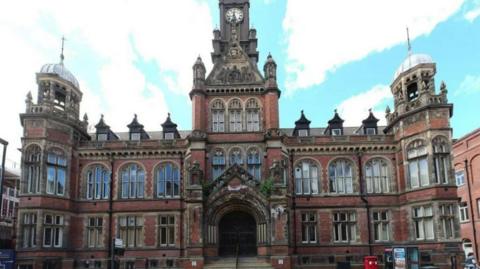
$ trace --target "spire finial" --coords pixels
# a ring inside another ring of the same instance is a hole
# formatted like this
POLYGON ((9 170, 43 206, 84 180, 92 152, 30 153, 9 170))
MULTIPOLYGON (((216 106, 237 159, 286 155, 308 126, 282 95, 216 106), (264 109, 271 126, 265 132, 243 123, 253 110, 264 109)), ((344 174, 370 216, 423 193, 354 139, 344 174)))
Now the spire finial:
POLYGON ((168 118, 170 118, 170 112, 168 112, 168 118))
POLYGON ((412 52, 410 51, 412 51, 410 39, 409 34, 409 29, 410 28, 406 27, 407 39, 408 50, 408 54, 411 55, 412 52))
POLYGON ((61 62, 59 63, 63 64, 64 58, 64 44, 65 40, 66 40, 64 36, 62 36, 62 40, 61 51, 60 58, 61 62))
POLYGON ((337 109, 335 107, 334 111, 335 115, 337 113, 337 109))
POLYGON ((372 113, 372 108, 370 108, 368 109, 369 113, 372 113))

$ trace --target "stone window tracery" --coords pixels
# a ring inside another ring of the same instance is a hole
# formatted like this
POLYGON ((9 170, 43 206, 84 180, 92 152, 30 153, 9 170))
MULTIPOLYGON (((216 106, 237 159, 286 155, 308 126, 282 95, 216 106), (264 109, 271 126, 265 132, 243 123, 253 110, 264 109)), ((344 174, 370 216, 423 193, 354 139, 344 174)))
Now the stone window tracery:
POLYGON ((331 193, 346 194, 353 193, 353 177, 352 164, 349 160, 341 159, 333 162, 329 165, 329 187, 331 193))
POLYGON ((449 173, 451 164, 450 159, 450 154, 449 145, 446 139, 442 137, 437 137, 432 140, 433 152, 433 160, 435 179, 435 183, 448 184, 449 182, 449 173))
POLYGON ((226 162, 225 159, 225 155, 223 151, 219 149, 216 149, 213 155, 212 162, 212 175, 213 179, 214 179, 221 175, 225 169, 226 162))
POLYGON ((137 164, 133 163, 124 167, 121 172, 121 198, 125 199, 130 198, 144 198, 145 171, 137 164))
POLYGON ((254 148, 248 151, 247 160, 247 169, 251 176, 252 175, 255 179, 260 180, 261 178, 261 162, 260 153, 258 149, 254 148))
POLYGON ((239 148, 235 148, 231 150, 230 153, 229 159, 230 165, 232 165, 236 164, 241 166, 243 163, 242 153, 240 149, 239 148))
POLYGON ((41 151, 40 147, 36 145, 31 145, 33 146, 28 147, 26 151, 26 158, 24 162, 25 166, 26 176, 25 186, 24 189, 25 193, 38 193, 40 190, 40 173, 41 155, 41 151))
POLYGON ((229 104, 229 131, 232 132, 241 132, 242 130, 242 106, 239 99, 233 99, 229 104))
POLYGON ((298 163, 295 168, 295 175, 296 189, 296 194, 300 195, 319 194, 319 171, 318 167, 314 162, 309 160, 305 160, 298 163))
POLYGON ((246 108, 247 127, 247 131, 255 132, 256 131, 260 131, 260 110, 258 104, 256 100, 252 98, 247 101, 246 108))
POLYGON ((224 132, 225 130, 225 107, 222 101, 220 100, 215 100, 212 106, 212 131, 215 132, 224 132))
POLYGON ((381 158, 374 158, 376 159, 369 160, 366 164, 365 168, 365 172, 367 187, 367 193, 389 193, 391 188, 391 181, 390 177, 389 168, 387 161, 381 158))
POLYGON ((95 165, 90 168, 87 172, 86 177, 86 198, 92 200, 105 199, 109 199, 110 189, 110 172, 104 166, 100 165, 95 165))
POLYGON ((179 197, 180 193, 180 175, 179 168, 175 165, 171 163, 164 163, 159 166, 156 170, 156 193, 157 197, 161 198, 170 197, 179 197))
POLYGON ((428 160, 427 155, 428 157, 427 149, 425 145, 423 140, 416 140, 409 144, 407 151, 408 169, 410 182, 410 186, 412 189, 429 185, 428 172, 428 160))
POLYGON ((50 150, 47 155, 47 180, 46 193, 61 196, 65 195, 65 191, 67 176, 67 161, 65 156, 63 152, 59 150, 55 149, 56 150, 50 150))

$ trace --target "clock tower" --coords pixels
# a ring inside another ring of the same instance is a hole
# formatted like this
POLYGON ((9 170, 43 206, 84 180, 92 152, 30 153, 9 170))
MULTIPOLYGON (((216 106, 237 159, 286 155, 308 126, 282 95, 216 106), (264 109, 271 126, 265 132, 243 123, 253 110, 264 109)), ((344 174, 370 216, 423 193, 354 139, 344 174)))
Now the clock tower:
POLYGON ((215 63, 219 59, 226 48, 227 43, 232 39, 232 33, 235 33, 240 45, 245 52, 254 63, 257 63, 259 54, 257 50, 257 45, 256 30, 250 28, 249 19, 249 9, 250 5, 248 0, 219 0, 220 16, 220 29, 214 29, 214 37, 213 44, 214 50, 212 53, 212 61, 215 63), (231 28, 236 28, 233 32, 231 28))

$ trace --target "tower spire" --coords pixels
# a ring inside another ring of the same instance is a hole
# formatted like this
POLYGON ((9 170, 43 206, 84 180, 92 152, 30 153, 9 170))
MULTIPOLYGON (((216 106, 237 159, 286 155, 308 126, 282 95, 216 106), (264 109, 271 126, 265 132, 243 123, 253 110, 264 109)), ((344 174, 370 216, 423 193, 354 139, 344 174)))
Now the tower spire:
POLYGON ((408 55, 411 55, 412 54, 412 50, 411 45, 409 34, 409 29, 410 28, 406 27, 407 39, 408 51, 408 55))
POLYGON ((64 36, 62 36, 62 40, 61 51, 60 58, 61 62, 59 63, 63 64, 64 58, 64 52, 63 54, 64 50, 64 41, 66 40, 64 36))

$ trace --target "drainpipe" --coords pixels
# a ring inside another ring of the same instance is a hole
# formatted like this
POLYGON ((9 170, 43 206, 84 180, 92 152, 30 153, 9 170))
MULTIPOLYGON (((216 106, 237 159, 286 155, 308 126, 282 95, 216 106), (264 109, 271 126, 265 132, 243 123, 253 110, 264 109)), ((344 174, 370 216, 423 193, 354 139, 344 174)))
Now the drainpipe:
POLYGON ((184 161, 182 152, 180 152, 180 171, 179 169, 180 183, 179 190, 181 207, 180 214, 180 225, 179 234, 180 240, 180 256, 182 257, 184 256, 183 235, 184 223, 183 225, 184 217, 183 219, 184 207, 184 199, 181 194, 183 193, 183 186, 185 186, 185 184, 183 174, 183 167, 184 167, 183 163, 184 161))
POLYGON ((110 163, 111 167, 109 193, 109 208, 108 212, 109 220, 109 233, 108 235, 110 264, 110 268, 112 269, 116 268, 114 266, 115 262, 114 247, 115 247, 113 237, 113 196, 114 166, 114 161, 113 152, 111 156, 110 154, 110 163))
POLYGON ((362 153, 359 151, 357 151, 357 157, 359 173, 359 177, 360 195, 361 200, 364 202, 366 210, 367 216, 367 227, 368 239, 369 255, 371 256, 373 255, 371 235, 371 229, 370 208, 368 200, 367 198, 366 200, 366 196, 363 186, 364 188, 363 175, 363 169, 361 157, 362 157, 362 153))
POLYGON ((292 179, 294 183, 293 184, 292 199, 293 221, 293 239, 294 247, 293 254, 297 254, 297 236, 296 221, 297 223, 296 214, 296 193, 295 189, 294 168, 293 166, 294 162, 294 154, 293 150, 291 151, 290 152, 290 159, 291 175, 291 179, 292 179))
POLYGON ((470 218, 470 222, 472 226, 473 237, 475 249, 475 255, 477 258, 477 260, 479 256, 478 253, 478 249, 476 231, 476 227, 474 219, 474 215, 472 199, 470 182, 469 175, 468 165, 468 161, 466 158, 464 161, 466 178, 468 191, 468 195, 470 207, 470 214, 471 214, 470 218))

